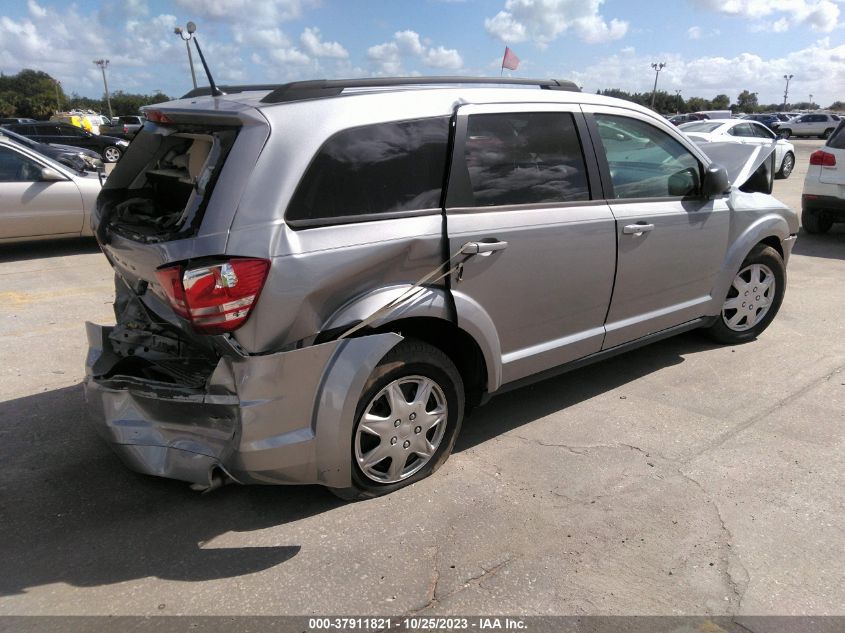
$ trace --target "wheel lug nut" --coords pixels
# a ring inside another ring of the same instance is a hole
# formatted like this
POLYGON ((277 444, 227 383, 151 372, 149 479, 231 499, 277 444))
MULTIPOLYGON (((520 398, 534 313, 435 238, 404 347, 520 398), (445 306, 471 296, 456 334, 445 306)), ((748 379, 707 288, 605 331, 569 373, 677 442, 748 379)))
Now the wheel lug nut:
POLYGON ((395 445, 397 442, 398 441, 397 437, 392 437, 390 441, 391 445, 395 445))
POLYGON ((421 428, 420 426, 416 426, 415 429, 415 433, 419 434, 421 432, 421 428))
POLYGON ((415 420, 417 416, 416 415, 415 413, 411 413, 409 417, 409 418, 411 421, 415 420))
POLYGON ((403 447, 407 449, 410 445, 410 441, 406 440, 403 444, 403 447))
POLYGON ((398 419, 394 421, 394 427, 399 427, 401 423, 401 420, 398 419))

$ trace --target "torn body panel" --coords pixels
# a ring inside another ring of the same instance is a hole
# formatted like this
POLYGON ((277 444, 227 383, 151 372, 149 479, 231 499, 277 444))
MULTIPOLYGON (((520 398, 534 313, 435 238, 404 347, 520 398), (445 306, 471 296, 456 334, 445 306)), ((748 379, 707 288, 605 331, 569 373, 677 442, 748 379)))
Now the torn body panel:
POLYGON ((766 145, 747 145, 731 142, 711 142, 695 140, 700 149, 715 163, 725 168, 733 189, 738 189, 744 185, 776 149, 776 142, 766 145))
MULTIPOLYGON (((90 419, 128 467, 138 472, 210 485, 214 469, 220 468, 240 483, 304 484, 315 483, 341 488, 350 486, 349 458, 355 410, 362 389, 377 363, 403 337, 389 333, 326 343, 291 351, 259 356, 221 356, 202 386, 151 378, 132 369, 124 375, 114 369, 125 359, 115 349, 113 337, 116 328, 87 324, 89 352, 86 364, 85 393, 90 419)), ((159 359, 144 359, 154 366, 163 361, 159 359)))

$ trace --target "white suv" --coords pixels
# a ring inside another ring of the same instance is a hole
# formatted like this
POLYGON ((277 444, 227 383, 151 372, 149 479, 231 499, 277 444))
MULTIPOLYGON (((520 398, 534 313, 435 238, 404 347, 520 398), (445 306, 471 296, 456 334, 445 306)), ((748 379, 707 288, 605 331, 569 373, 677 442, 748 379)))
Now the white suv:
POLYGON ((805 114, 794 118, 789 121, 784 123, 779 127, 778 132, 783 138, 788 138, 791 136, 817 136, 824 139, 828 138, 839 123, 840 119, 837 115, 825 113, 814 113, 812 114, 805 114))
POLYGON ((809 167, 806 175, 802 197, 802 227, 809 233, 826 233, 834 222, 845 222, 845 121, 841 121, 823 148, 811 154, 809 167))

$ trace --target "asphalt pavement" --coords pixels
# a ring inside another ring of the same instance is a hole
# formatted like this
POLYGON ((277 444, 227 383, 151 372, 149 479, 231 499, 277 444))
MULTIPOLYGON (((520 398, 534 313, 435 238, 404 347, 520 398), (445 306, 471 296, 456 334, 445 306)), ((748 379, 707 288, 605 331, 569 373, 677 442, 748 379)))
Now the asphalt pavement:
MULTIPOLYGON (((205 496, 191 491, 186 484, 130 473, 86 423, 80 384, 86 347, 83 321, 111 323, 112 275, 92 240, 6 246, 0 250, 0 564, 0 615, 351 614, 842 614, 845 610, 845 319, 845 230, 838 226, 827 236, 800 235, 788 271, 788 289, 779 316, 758 341, 735 347, 718 347, 692 332, 493 399, 467 420, 453 456, 434 477, 381 499, 346 504, 319 487, 226 487, 205 496)), ((800 140, 795 173, 775 185, 775 195, 797 209, 809 155, 822 141, 800 140)))

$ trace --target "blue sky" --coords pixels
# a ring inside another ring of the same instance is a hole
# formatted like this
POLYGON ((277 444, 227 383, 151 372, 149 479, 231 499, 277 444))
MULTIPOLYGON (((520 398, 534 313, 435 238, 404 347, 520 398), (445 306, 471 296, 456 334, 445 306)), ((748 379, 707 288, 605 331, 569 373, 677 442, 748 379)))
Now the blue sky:
MULTIPOLYGON (((0 0, 0 71, 9 75, 25 68, 42 69, 61 81, 66 92, 100 97, 103 80, 92 59, 109 58, 109 89, 149 93, 159 89, 176 96, 191 88, 185 48, 172 28, 193 19, 198 25, 197 35, 218 83, 280 82, 301 79, 380 75, 497 75, 505 45, 509 45, 523 61, 512 76, 568 78, 589 90, 620 88, 631 91, 650 91, 654 78, 650 62, 666 62, 658 87, 683 95, 709 97, 725 92, 733 101, 744 88, 757 93, 762 103, 783 101, 784 74, 794 75, 789 87, 790 101, 813 99, 824 106, 845 96, 845 0, 678 0, 666 1, 584 0, 87 0, 74 3, 58 0, 0 0)), ((200 65, 197 78, 204 83, 200 65)))

